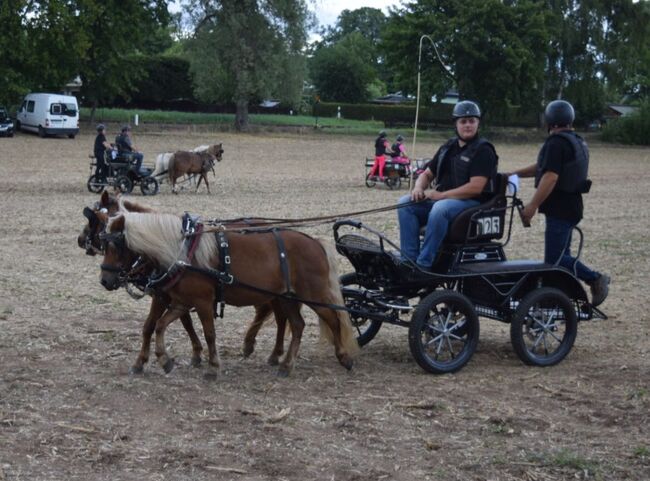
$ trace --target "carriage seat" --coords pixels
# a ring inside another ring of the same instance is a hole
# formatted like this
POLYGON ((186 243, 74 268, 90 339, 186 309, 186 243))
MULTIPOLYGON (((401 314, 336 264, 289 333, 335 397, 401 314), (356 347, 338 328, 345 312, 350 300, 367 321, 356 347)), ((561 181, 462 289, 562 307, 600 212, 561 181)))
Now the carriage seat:
MULTIPOLYGON (((497 174, 495 178, 495 193, 491 199, 477 206, 469 208, 461 212, 451 223, 443 244, 453 244, 482 243, 503 237, 505 229, 505 222, 507 202, 506 193, 509 177, 505 174, 497 174)), ((425 227, 423 227, 420 234, 424 234, 425 227)))

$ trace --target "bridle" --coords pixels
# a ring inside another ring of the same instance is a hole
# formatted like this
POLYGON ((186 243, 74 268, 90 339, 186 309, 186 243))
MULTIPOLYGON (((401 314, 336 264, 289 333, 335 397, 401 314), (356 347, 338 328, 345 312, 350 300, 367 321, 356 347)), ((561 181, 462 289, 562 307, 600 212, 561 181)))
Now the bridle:
MULTIPOLYGON (((126 242, 123 232, 109 233, 105 231, 105 226, 96 215, 96 211, 108 214, 108 210, 97 202, 94 206, 94 210, 88 207, 84 207, 83 214, 89 221, 88 230, 84 244, 87 255, 91 252, 104 255, 109 244, 113 244, 118 252, 118 255, 122 256, 126 247, 126 242), (95 245, 95 240, 99 240, 99 247, 95 245)), ((145 287, 148 276, 141 272, 147 268, 147 261, 141 256, 137 256, 132 264, 127 268, 123 266, 114 266, 102 263, 99 268, 103 271, 116 273, 118 278, 119 285, 125 288, 131 297, 139 299, 146 295, 145 287)))

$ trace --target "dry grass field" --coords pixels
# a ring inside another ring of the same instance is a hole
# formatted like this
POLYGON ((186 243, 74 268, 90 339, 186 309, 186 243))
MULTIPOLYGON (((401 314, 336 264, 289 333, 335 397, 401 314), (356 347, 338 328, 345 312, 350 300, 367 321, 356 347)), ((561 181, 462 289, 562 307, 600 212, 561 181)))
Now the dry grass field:
MULTIPOLYGON (((266 362, 276 334, 273 322, 261 330, 254 355, 245 360, 241 354, 242 336, 254 310, 227 306, 225 319, 217 321, 218 344, 223 372, 216 381, 203 380, 204 368, 190 368, 190 343, 178 322, 170 327, 166 341, 178 364, 169 375, 151 358, 143 376, 129 376, 128 369, 139 350, 141 324, 148 310, 148 300, 135 301, 123 290, 108 292, 98 283, 100 258, 86 256, 75 241, 85 221, 81 210, 97 199, 85 189, 92 136, 84 133, 73 140, 20 135, 0 141, 0 480, 443 480, 650 480, 650 372, 649 301, 650 149, 591 143, 593 191, 586 196, 584 259, 613 278, 610 296, 603 306, 610 320, 581 323, 574 349, 560 365, 544 369, 523 366, 510 345, 507 325, 482 319, 479 349, 466 367, 454 375, 427 375, 410 357, 406 329, 387 325, 362 352, 351 373, 339 366, 331 347, 319 343, 316 317, 309 312, 300 355, 292 376, 282 380, 266 362)), ((187 191, 172 196, 167 183, 156 197, 132 196, 151 207, 174 213, 189 211, 215 219, 240 216, 301 217, 341 213, 394 204, 404 192, 363 186, 363 159, 371 154, 372 138, 276 134, 242 135, 180 131, 136 133, 135 141, 150 164, 157 153, 223 141, 225 156, 210 178, 212 193, 187 191)), ((540 258, 543 247, 543 220, 536 217, 526 231, 516 222, 508 254, 510 258, 540 258)), ((502 171, 535 161, 538 143, 496 143, 502 171)), ((396 215, 392 212, 363 217, 365 222, 397 239, 396 215)), ((330 225, 305 230, 321 237, 331 238, 330 225)), ((418 144, 418 156, 434 152, 430 141, 418 144)), ((532 196, 532 182, 523 183, 523 198, 532 196)), ((350 269, 341 257, 340 270, 350 269)))

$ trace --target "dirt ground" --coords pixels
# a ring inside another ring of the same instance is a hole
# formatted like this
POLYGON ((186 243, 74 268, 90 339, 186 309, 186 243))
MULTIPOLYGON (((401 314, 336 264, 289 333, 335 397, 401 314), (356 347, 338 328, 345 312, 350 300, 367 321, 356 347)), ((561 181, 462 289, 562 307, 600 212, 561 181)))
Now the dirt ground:
MULTIPOLYGON (((141 377, 127 374, 139 348, 141 324, 148 309, 148 300, 134 301, 123 290, 108 292, 98 283, 100 258, 87 257, 75 242, 85 220, 81 210, 97 199, 85 189, 92 135, 54 139, 20 134, 0 142, 0 480, 555 480, 559 479, 650 480, 650 350, 648 302, 648 227, 650 219, 650 149, 591 143, 593 189, 586 197, 584 259, 613 278, 610 296, 603 306, 610 320, 581 323, 574 350, 557 366, 545 369, 523 366, 510 345, 507 325, 482 319, 480 345, 472 360, 458 374, 439 376, 426 374, 410 356, 406 329, 387 325, 362 352, 351 373, 338 365, 332 348, 319 343, 316 317, 309 313, 299 359, 291 377, 282 380, 266 362, 276 334, 273 322, 261 329, 255 353, 247 360, 240 355, 243 336, 253 308, 226 308, 226 318, 216 323, 223 368, 217 381, 203 380, 204 367, 190 368, 190 343, 179 323, 170 327, 166 341, 178 364, 169 375, 152 358, 141 377)), ((133 196, 145 204, 174 213, 189 211, 215 219, 240 216, 299 217, 341 213, 393 204, 403 193, 363 185, 363 159, 371 154, 372 139, 328 135, 199 133, 182 131, 135 133, 135 142, 150 163, 157 153, 223 141, 225 156, 210 179, 213 193, 185 191, 173 197, 167 184, 156 197, 133 196)), ((543 220, 537 217, 526 231, 516 222, 508 254, 510 258, 540 258, 543 246, 543 220)), ((534 161, 539 144, 497 144, 502 171, 534 161)), ((364 221, 397 240, 396 216, 393 212, 363 217, 364 221)), ((433 153, 432 141, 418 142, 417 156, 433 153)), ((308 233, 331 238, 330 226, 306 229, 308 233)), ((523 183, 523 198, 531 198, 532 183, 523 183)), ((350 269, 341 257, 340 270, 350 269)))

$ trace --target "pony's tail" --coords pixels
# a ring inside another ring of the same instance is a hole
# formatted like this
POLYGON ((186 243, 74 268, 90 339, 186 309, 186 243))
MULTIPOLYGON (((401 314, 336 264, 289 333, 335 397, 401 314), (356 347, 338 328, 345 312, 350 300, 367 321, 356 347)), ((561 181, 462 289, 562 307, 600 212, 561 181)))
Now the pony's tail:
POLYGON ((175 178, 174 180, 173 175, 175 159, 175 155, 176 154, 172 153, 169 158, 168 168, 168 172, 169 180, 170 185, 174 185, 175 178))
MULTIPOLYGON (((330 242, 318 239, 326 254, 329 267, 329 276, 330 302, 340 306, 344 306, 344 300, 341 291, 338 274, 335 262, 336 254, 330 242)), ((357 341, 355 332, 348 312, 343 310, 335 310, 339 323, 341 343, 344 352, 353 357, 359 353, 360 349, 357 341)), ((319 316, 320 336, 331 342, 333 341, 333 334, 326 323, 322 321, 319 316)))

